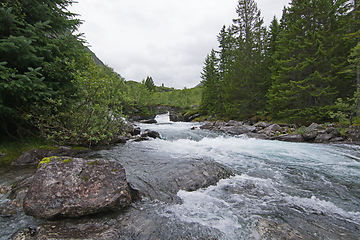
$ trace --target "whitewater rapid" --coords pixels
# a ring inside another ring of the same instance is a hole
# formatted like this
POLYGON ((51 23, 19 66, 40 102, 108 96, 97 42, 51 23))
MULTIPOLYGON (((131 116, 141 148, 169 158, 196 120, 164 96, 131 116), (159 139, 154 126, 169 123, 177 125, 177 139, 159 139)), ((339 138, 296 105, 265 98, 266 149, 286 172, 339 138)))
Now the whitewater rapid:
POLYGON ((160 132, 162 139, 139 143, 139 146, 146 146, 149 155, 168 155, 175 161, 179 158, 191 158, 213 160, 229 168, 234 172, 235 176, 220 181, 217 185, 193 192, 180 191, 178 195, 184 203, 166 207, 162 213, 167 217, 216 229, 221 232, 221 239, 258 239, 259 235, 254 226, 257 220, 263 219, 280 224, 286 224, 298 230, 307 237, 335 239, 342 236, 346 239, 351 237, 360 238, 360 146, 341 144, 323 144, 295 143, 255 139, 244 136, 229 136, 199 129, 200 123, 172 123, 167 120, 167 115, 159 116, 157 125, 142 125, 141 128, 148 128, 160 132))

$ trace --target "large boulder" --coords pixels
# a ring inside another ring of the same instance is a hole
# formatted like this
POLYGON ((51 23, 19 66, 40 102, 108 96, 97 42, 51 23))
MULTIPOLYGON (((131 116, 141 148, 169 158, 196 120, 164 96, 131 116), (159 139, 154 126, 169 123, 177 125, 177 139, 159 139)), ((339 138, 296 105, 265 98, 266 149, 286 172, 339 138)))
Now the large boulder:
POLYGON ((315 132, 325 130, 327 129, 321 125, 316 123, 312 123, 310 126, 305 129, 305 132, 311 133, 309 132, 315 132))
POLYGON ((235 135, 239 135, 249 133, 254 133, 256 131, 256 127, 248 125, 244 125, 238 126, 234 125, 236 126, 224 126, 219 129, 221 131, 230 134, 235 135))
POLYGON ((49 219, 57 217, 79 217, 85 215, 92 214, 104 211, 123 209, 130 205, 131 201, 131 189, 126 180, 125 171, 121 164, 102 159, 85 160, 78 158, 66 158, 53 157, 47 158, 40 162, 39 167, 33 178, 23 203, 23 209, 26 214, 39 218, 44 218, 49 219))
POLYGON ((273 136, 282 134, 284 129, 281 126, 277 124, 273 124, 269 126, 268 127, 261 131, 259 132, 262 133, 270 137, 274 137, 273 136))

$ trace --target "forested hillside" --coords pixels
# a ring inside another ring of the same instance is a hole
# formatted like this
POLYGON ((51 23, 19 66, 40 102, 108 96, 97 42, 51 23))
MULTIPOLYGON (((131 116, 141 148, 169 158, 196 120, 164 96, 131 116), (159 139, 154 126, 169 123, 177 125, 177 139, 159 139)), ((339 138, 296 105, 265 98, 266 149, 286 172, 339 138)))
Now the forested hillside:
POLYGON ((124 117, 137 115, 144 116, 150 116, 155 114, 152 107, 157 104, 171 105, 184 108, 193 104, 198 104, 201 96, 200 89, 192 89, 177 90, 170 88, 155 86, 151 76, 144 79, 142 83, 128 82, 111 68, 105 65, 87 48, 82 36, 75 33, 81 23, 76 14, 70 12, 66 9, 75 1, 71 0, 20 1, 5 0, 0 3, 0 129, 1 142, 11 139, 20 140, 29 135, 39 136, 56 143, 77 144, 90 146, 108 143, 122 133, 124 117))
POLYGON ((224 26, 218 35, 219 49, 211 51, 205 60, 205 64, 202 74, 203 91, 200 110, 203 114, 232 119, 246 119, 254 116, 258 116, 298 123, 319 122, 354 114, 354 105, 359 104, 358 96, 359 78, 359 40, 360 18, 358 1, 307 0, 303 1, 293 0, 288 7, 284 8, 280 23, 275 17, 268 29, 264 26, 260 11, 254 0, 239 0, 236 10, 238 18, 234 19, 231 26, 224 26))

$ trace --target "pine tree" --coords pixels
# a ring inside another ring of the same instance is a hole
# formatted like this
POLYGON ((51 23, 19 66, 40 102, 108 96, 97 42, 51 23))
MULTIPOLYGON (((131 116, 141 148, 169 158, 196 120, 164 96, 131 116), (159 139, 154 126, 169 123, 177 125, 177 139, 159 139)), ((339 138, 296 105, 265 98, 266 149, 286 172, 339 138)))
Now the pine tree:
POLYGON ((234 43, 234 50, 232 50, 233 58, 227 74, 225 75, 223 83, 224 87, 224 105, 227 115, 231 118, 245 118, 253 116, 262 108, 264 96, 265 95, 263 86, 264 80, 264 76, 262 70, 262 64, 264 60, 264 51, 265 47, 264 40, 266 31, 263 26, 263 21, 261 17, 261 13, 254 0, 239 0, 236 11, 239 17, 233 20, 232 31, 231 31, 234 43))
POLYGON ((268 94, 269 100, 270 111, 275 118, 285 118, 294 121, 319 121, 327 119, 327 113, 341 90, 339 84, 341 81, 343 86, 349 87, 349 83, 338 77, 339 69, 344 62, 344 53, 340 53, 339 50, 344 50, 341 45, 344 35, 341 20, 345 15, 347 6, 346 1, 316 0, 293 0, 290 7, 284 13, 283 22, 284 26, 279 37, 278 48, 274 56, 276 65, 275 70, 272 75, 273 82, 268 94))
POLYGON ((75 18, 76 15, 65 10, 74 1, 70 0, 47 0, 43 1, 35 0, 30 1, 20 0, 5 0, 0 3, 0 123, 2 130, 9 132, 18 128, 13 124, 21 124, 21 113, 35 102, 40 103, 46 98, 55 97, 61 94, 65 94, 72 95, 75 90, 72 83, 74 69, 71 69, 71 60, 80 59, 84 51, 79 36, 71 34, 78 27, 81 22, 75 18))
POLYGON ((200 110, 202 114, 215 115, 221 113, 222 105, 221 95, 219 87, 219 74, 217 65, 218 61, 215 50, 212 49, 211 53, 207 55, 204 64, 203 70, 201 74, 202 82, 202 88, 203 88, 201 101, 200 106, 200 110))
POLYGON ((155 91, 155 85, 153 80, 152 77, 150 77, 148 76, 145 81, 144 83, 147 89, 151 92, 155 91))

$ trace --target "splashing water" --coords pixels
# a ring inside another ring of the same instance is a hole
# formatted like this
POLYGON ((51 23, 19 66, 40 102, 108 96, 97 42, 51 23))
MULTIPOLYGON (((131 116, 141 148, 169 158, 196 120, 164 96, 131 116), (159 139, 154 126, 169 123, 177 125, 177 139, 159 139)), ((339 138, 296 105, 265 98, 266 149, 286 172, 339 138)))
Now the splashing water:
MULTIPOLYGON (((185 159, 210 160, 223 165, 232 170, 234 176, 219 181, 216 185, 190 192, 181 190, 176 195, 183 201, 179 204, 167 204, 159 202, 145 201, 141 203, 139 209, 131 209, 125 217, 139 225, 137 228, 148 235, 140 239, 186 239, 213 236, 219 239, 297 239, 360 239, 360 146, 341 144, 318 144, 296 143, 251 139, 244 136, 230 136, 199 129, 200 123, 176 123, 169 121, 169 114, 156 116, 157 124, 139 124, 142 130, 149 129, 160 132, 162 138, 141 142, 132 142, 97 152, 99 156, 118 161, 125 166, 128 180, 143 178, 136 163, 161 164, 165 161, 158 160, 179 161, 185 159)), ((24 226, 31 221, 25 216, 17 220, 25 221, 24 226)), ((0 225, 6 227, 6 218, 0 225)))

